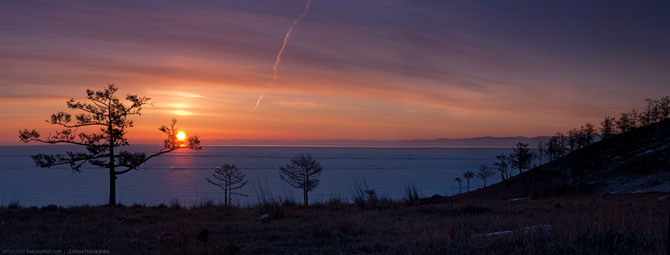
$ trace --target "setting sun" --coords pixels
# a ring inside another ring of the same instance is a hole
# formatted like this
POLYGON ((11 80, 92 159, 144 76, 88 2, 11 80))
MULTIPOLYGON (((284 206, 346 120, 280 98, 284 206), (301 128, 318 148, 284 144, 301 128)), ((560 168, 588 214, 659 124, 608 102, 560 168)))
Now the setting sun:
POLYGON ((328 253, 349 254, 380 253, 442 254, 446 253, 527 254, 670 254, 670 50, 670 0, 450 1, 428 0, 254 0, 198 0, 88 1, 0 0, 0 211, 0 255, 7 253, 101 253, 277 253, 288 250, 293 254, 328 253))
POLYGON ((184 132, 183 131, 179 131, 176 136, 179 141, 181 141, 185 140, 186 136, 184 132))

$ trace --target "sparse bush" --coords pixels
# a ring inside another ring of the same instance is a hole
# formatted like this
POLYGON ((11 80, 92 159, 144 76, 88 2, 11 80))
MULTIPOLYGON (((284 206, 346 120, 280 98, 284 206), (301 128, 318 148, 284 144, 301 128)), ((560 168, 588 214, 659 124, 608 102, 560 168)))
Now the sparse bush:
POLYGON ((411 202, 409 203, 414 203, 419 200, 420 200, 420 196, 416 187, 416 185, 412 184, 405 186, 405 197, 406 201, 411 202))
POLYGON ((174 209, 182 209, 182 205, 180 203, 178 199, 173 199, 175 200, 172 200, 169 206, 169 208, 174 209))
POLYGON ((210 200, 206 199, 208 200, 203 200, 192 206, 192 209, 212 209, 216 208, 214 201, 210 200))
POLYGON ((367 181, 363 178, 358 179, 354 179, 354 188, 353 201, 358 207, 363 208, 376 208, 378 200, 377 195, 375 190, 369 187, 367 181))
POLYGON ((13 200, 12 202, 11 200, 7 206, 8 209, 17 209, 21 208, 20 202, 17 200, 13 200))

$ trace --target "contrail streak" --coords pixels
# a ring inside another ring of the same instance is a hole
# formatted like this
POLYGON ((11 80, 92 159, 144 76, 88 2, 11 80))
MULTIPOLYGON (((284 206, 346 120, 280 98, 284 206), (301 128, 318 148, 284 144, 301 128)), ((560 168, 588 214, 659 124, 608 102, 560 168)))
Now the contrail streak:
POLYGON ((288 42, 290 38, 295 26, 308 14, 311 2, 311 0, 307 0, 306 5, 302 14, 301 14, 293 20, 288 30, 284 36, 282 45, 276 57, 273 67, 273 78, 270 84, 263 90, 258 99, 255 106, 252 111, 255 111, 258 107, 263 98, 264 95, 268 89, 272 87, 275 83, 277 79, 278 75, 278 66, 281 61, 281 57, 285 50, 288 42))

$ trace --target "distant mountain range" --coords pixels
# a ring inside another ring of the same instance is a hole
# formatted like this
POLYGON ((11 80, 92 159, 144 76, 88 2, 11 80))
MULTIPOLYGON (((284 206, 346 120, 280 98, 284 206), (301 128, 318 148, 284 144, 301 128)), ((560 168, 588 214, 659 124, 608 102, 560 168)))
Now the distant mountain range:
POLYGON ((488 136, 484 137, 465 138, 453 139, 449 138, 427 139, 403 140, 368 140, 346 139, 320 140, 246 140, 242 139, 230 140, 217 140, 205 143, 205 145, 255 145, 260 146, 264 145, 275 146, 386 146, 391 147, 395 146, 400 147, 505 147, 503 148, 512 147, 519 142, 527 143, 532 147, 536 147, 540 141, 545 142, 550 138, 545 136, 535 137, 493 137, 488 136))

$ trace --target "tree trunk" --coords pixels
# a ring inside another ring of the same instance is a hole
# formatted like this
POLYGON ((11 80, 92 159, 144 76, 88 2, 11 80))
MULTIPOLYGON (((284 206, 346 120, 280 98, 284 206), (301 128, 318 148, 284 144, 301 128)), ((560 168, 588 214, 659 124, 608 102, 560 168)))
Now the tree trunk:
POLYGON ((228 204, 229 192, 227 184, 226 185, 224 191, 224 207, 228 207, 228 204))
POLYGON ((227 183, 228 195, 227 197, 228 201, 227 205, 229 208, 232 204, 232 191, 230 183, 230 180, 228 184, 227 183))
POLYGON ((113 206, 116 205, 116 181, 117 177, 116 176, 113 172, 114 172, 114 168, 113 165, 110 169, 110 183, 109 200, 108 204, 109 206, 113 206))
POLYGON ((308 205, 308 194, 307 196, 308 190, 309 176, 307 172, 303 170, 304 175, 303 186, 304 204, 305 207, 309 206, 308 205))
POLYGON ((307 193, 308 193, 306 186, 303 190, 304 194, 304 206, 308 206, 308 197, 307 193))
MULTIPOLYGON (((117 178, 115 173, 114 150, 114 141, 112 132, 112 128, 111 124, 110 124, 108 128, 108 133, 110 137, 110 147, 109 151, 110 155, 109 162, 110 183, 109 200, 108 205, 111 206, 115 206, 116 204, 116 180, 117 178)), ((111 123, 111 119, 110 122, 111 123)))

